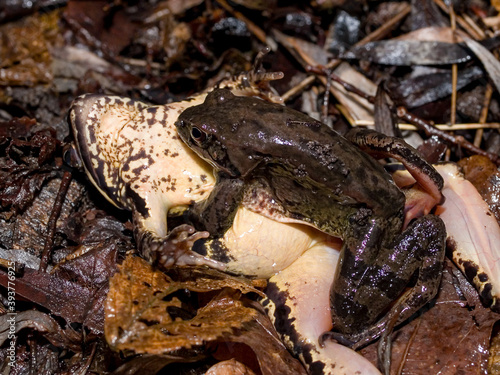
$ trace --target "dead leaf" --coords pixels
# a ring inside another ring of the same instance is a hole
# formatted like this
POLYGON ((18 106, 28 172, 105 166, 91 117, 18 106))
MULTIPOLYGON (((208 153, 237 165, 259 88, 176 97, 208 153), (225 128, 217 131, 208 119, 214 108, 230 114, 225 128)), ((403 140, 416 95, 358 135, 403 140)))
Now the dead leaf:
MULTIPOLYGON (((234 329, 241 328, 243 323, 252 320, 256 315, 255 310, 243 306, 241 302, 222 295, 213 299, 195 313, 185 309, 181 300, 173 294, 177 291, 183 289, 202 291, 210 291, 215 289, 204 281, 193 280, 189 283, 185 282, 173 281, 170 277, 159 271, 153 271, 152 266, 140 258, 128 256, 120 267, 118 272, 110 281, 110 290, 106 304, 105 337, 114 350, 129 350, 137 353, 160 354, 172 352, 181 349, 189 349, 232 333, 234 329)), ((224 288, 223 283, 215 281, 219 289, 224 288)))
MULTIPOLYGON (((83 323, 95 333, 103 332, 103 324, 102 320, 103 312, 102 303, 94 303, 104 297, 107 291, 107 287, 103 289, 102 286, 98 286, 97 290, 90 287, 85 287, 68 280, 31 269, 25 267, 24 274, 20 277, 16 277, 15 288, 17 295, 46 308, 53 314, 64 318, 67 322, 74 323, 83 323)), ((8 283, 7 273, 0 268, 0 285, 6 287, 8 283)))
MULTIPOLYGON (((399 105, 403 105, 408 108, 415 108, 450 96, 453 90, 452 81, 452 75, 450 71, 440 71, 442 72, 430 73, 411 77, 401 80, 396 83, 388 83, 388 87, 392 96, 399 105)), ((483 70, 475 65, 470 67, 460 70, 457 79, 456 89, 459 90, 484 76, 483 70)))
MULTIPOLYGON (((486 374, 488 356, 489 340, 492 326, 498 320, 499 315, 482 306, 475 295, 478 303, 474 306, 468 306, 462 293, 458 294, 459 287, 455 277, 461 277, 468 284, 460 272, 453 274, 451 270, 455 267, 450 261, 446 260, 447 265, 444 270, 440 290, 437 298, 422 315, 416 317, 394 334, 391 374, 407 373, 412 374, 422 374, 427 373, 438 374, 467 373, 486 374)), ((376 364, 376 342, 360 352, 376 364)))
MULTIPOLYGON (((302 364, 287 351, 284 345, 280 340, 272 324, 267 316, 263 311, 260 311, 252 321, 245 324, 245 329, 230 337, 223 343, 219 343, 219 351, 213 355, 220 359, 228 359, 234 356, 235 343, 241 343, 246 345, 254 352, 259 365, 259 369, 263 375, 306 375, 307 373, 302 364), (224 357, 224 351, 226 352, 224 357)), ((237 357, 237 359, 247 365, 249 363, 242 359, 237 357)))
POLYGON ((74 351, 81 351, 81 334, 75 331, 69 326, 65 329, 62 329, 55 319, 44 313, 34 310, 29 310, 17 313, 14 315, 16 316, 7 314, 0 316, 0 346, 9 338, 11 323, 8 321, 14 317, 15 321, 15 331, 18 336, 21 330, 29 328, 44 334, 44 337, 50 341, 54 345, 58 347, 66 347, 74 351))
POLYGON ((401 66, 422 65, 446 65, 464 63, 471 60, 472 56, 466 49, 459 44, 433 41, 395 40, 383 40, 385 41, 370 42, 360 46, 353 47, 344 53, 339 54, 339 58, 346 59, 364 60, 380 64, 401 66))
POLYGON ((498 91, 500 92, 500 63, 496 57, 486 48, 479 43, 472 39, 464 36, 465 43, 467 46, 475 55, 481 62, 488 73, 489 76, 498 91))
POLYGON ((57 44, 61 37, 58 31, 58 22, 59 16, 57 11, 32 16, 15 23, 11 23, 0 26, 0 57, 0 85, 14 85, 33 86, 37 84, 45 84, 51 82, 53 78, 50 65, 50 61, 49 46, 57 44))

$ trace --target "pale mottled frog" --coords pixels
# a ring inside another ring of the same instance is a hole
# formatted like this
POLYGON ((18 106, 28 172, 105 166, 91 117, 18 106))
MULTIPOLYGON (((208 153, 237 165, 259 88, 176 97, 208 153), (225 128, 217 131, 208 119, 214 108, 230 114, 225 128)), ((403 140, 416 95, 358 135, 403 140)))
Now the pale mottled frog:
MULTIPOLYGON (((86 95, 76 100, 70 112, 70 117, 80 155, 90 179, 105 197, 118 206, 134 212, 138 238, 149 238, 168 242, 166 215, 169 208, 202 200, 208 196, 215 182, 210 166, 189 149, 179 138, 173 123, 181 109, 198 101, 175 103, 165 106, 153 106, 122 97, 98 95, 86 95), (160 204, 147 209, 144 217, 140 210, 155 202, 160 204), (144 147, 143 143, 150 143, 150 147, 144 147)), ((221 238, 196 240, 196 249, 207 256, 200 260, 215 259, 220 266, 223 259, 225 269, 233 273, 264 278, 269 278, 290 266, 298 259, 311 259, 300 256, 313 250, 313 258, 318 259, 318 252, 324 254, 318 268, 313 268, 301 273, 302 278, 293 280, 285 273, 281 274, 288 282, 279 283, 279 279, 271 279, 269 285, 278 285, 265 304, 270 309, 272 299, 279 310, 270 312, 277 328, 291 351, 301 359, 312 374, 337 375, 355 373, 378 374, 378 370, 359 354, 333 343, 320 347, 318 339, 321 332, 332 327, 328 300, 328 286, 332 280, 324 280, 324 274, 330 272, 335 265, 338 255, 325 234, 305 225, 280 223, 253 212, 244 207, 239 207, 232 226, 221 238), (314 294, 315 314, 311 314, 309 299, 304 298, 310 291, 307 286, 317 286, 314 294)), ((181 263, 186 257, 188 264, 199 257, 189 251, 181 254, 181 263)), ((290 272, 295 273, 301 262, 290 272)))
MULTIPOLYGON (((124 97, 90 94, 81 96, 74 101, 69 112, 69 118, 72 128, 78 153, 89 178, 104 196, 117 207, 131 210, 133 215, 135 238, 143 255, 165 267, 173 265, 199 265, 204 264, 224 270, 226 265, 191 252, 192 244, 198 239, 208 237, 208 232, 196 232, 189 224, 174 228, 167 236, 167 211, 174 206, 186 205, 206 198, 215 181, 211 170, 178 139, 174 123, 180 113, 188 107, 202 103, 207 93, 202 93, 186 100, 165 105, 153 106, 124 97)), ((262 96, 272 100, 276 100, 269 91, 260 90, 259 83, 280 78, 282 73, 261 73, 255 70, 223 81, 217 86, 230 88, 240 95, 262 96)))
POLYGON ((352 143, 381 155, 394 155, 405 163, 417 180, 427 185, 435 200, 433 205, 441 200, 442 179, 432 167, 419 157, 416 151, 401 141, 372 131, 354 130, 346 139, 319 122, 299 112, 254 98, 236 97, 229 90, 219 89, 210 93, 203 104, 186 109, 179 117, 176 123, 179 135, 186 144, 219 171, 217 185, 208 200, 194 207, 191 216, 198 227, 206 229, 213 235, 221 235, 232 225, 231 218, 243 197, 246 187, 258 181, 271 196, 254 205, 255 210, 279 220, 300 220, 332 235, 339 236, 344 240, 340 264, 334 278, 331 291, 332 316, 335 330, 340 331, 331 336, 350 345, 360 345, 372 340, 397 322, 403 321, 434 297, 439 285, 444 252, 445 226, 437 216, 429 215, 418 218, 403 232, 405 197, 379 163, 352 143), (418 269, 418 280, 409 292, 403 292, 412 276, 418 269), (396 298, 388 313, 384 314, 396 298))

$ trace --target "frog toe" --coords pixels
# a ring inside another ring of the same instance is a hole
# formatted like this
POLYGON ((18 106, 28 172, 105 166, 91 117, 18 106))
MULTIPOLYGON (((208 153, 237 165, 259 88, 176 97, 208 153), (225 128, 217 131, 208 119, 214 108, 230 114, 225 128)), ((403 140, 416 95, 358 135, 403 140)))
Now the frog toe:
POLYGON ((193 244, 198 240, 209 237, 209 233, 205 231, 200 232, 196 232, 192 226, 184 224, 174 228, 164 240, 154 249, 157 254, 157 261, 160 266, 164 268, 169 268, 175 265, 180 266, 202 266, 204 265, 221 270, 225 270, 226 266, 222 263, 216 261, 203 256, 192 251, 193 244))

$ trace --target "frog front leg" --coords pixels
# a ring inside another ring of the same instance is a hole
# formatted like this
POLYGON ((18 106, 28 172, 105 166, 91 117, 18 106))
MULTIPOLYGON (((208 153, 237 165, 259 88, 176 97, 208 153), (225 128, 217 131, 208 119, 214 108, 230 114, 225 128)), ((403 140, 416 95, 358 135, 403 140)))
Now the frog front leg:
POLYGON ((184 214, 185 219, 199 230, 207 231, 214 238, 222 237, 232 225, 238 208, 243 199, 245 186, 244 181, 238 178, 229 178, 224 173, 220 173, 217 177, 217 181, 214 188, 207 199, 203 201, 195 203, 184 214))
POLYGON ((356 145, 365 152, 376 158, 391 157, 401 162, 410 173, 420 186, 427 194, 418 196, 418 199, 411 201, 407 200, 405 206, 405 228, 412 219, 420 216, 428 214, 432 208, 443 201, 441 190, 443 186, 443 179, 433 166, 428 163, 419 155, 418 151, 413 148, 400 138, 388 136, 374 130, 356 127, 348 131, 345 136, 349 141, 356 145))
MULTIPOLYGON (((383 241, 383 237, 392 235, 381 230, 380 219, 374 219, 361 231, 357 228, 353 228, 341 252, 341 263, 336 273, 330 294, 334 329, 339 332, 327 332, 323 338, 332 338, 354 348, 358 348, 374 340, 383 334, 387 338, 394 326, 404 321, 434 297, 437 292, 441 277, 442 264, 444 259, 446 231, 442 219, 433 215, 427 215, 413 221, 403 233, 396 235, 394 241, 383 241), (417 283, 407 292, 403 293, 414 273, 418 272, 417 283), (390 304, 396 300, 388 312, 384 314, 390 304), (382 247, 377 251, 378 243, 382 243, 382 247)), ((394 218, 395 223, 400 219, 394 218)))
POLYGON ((197 240, 208 237, 209 233, 205 231, 197 231, 191 226, 186 224, 180 225, 174 228, 167 234, 167 206, 153 194, 149 194, 145 200, 140 200, 145 203, 138 206, 133 212, 134 234, 140 253, 145 257, 161 267, 166 268, 176 265, 181 266, 199 266, 204 265, 221 270, 225 270, 225 265, 221 263, 208 258, 192 251, 192 246, 197 240))

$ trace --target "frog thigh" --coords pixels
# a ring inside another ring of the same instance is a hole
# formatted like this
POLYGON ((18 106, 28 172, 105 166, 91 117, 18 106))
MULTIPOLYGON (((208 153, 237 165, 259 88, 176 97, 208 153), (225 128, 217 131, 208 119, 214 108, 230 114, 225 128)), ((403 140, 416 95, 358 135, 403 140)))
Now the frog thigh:
POLYGON ((264 278, 268 278, 292 264, 300 255, 310 247, 313 241, 310 234, 316 231, 307 226, 296 224, 286 224, 267 218, 244 207, 240 207, 237 212, 231 228, 224 234, 223 243, 228 252, 229 257, 228 270, 235 273, 264 278))
POLYGON ((332 281, 339 255, 340 244, 320 242, 314 245, 301 256, 289 267, 270 279, 266 293, 270 301, 263 301, 267 309, 275 303, 275 318, 271 316, 278 331, 290 349, 295 351, 305 363, 311 374, 380 374, 376 367, 363 357, 351 349, 331 341, 325 343, 325 347, 320 347, 318 340, 319 336, 326 330, 330 330, 332 326, 329 302, 329 289, 332 281))

